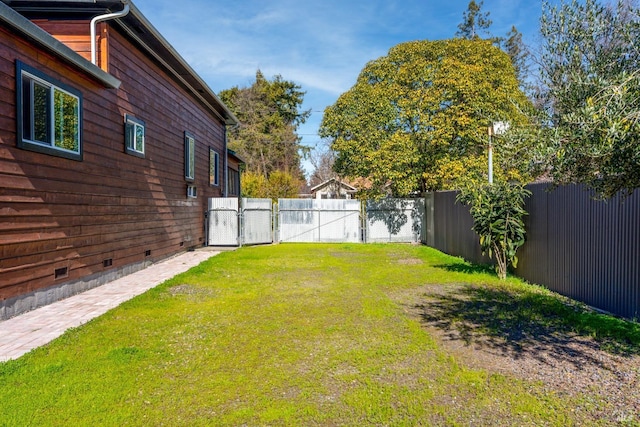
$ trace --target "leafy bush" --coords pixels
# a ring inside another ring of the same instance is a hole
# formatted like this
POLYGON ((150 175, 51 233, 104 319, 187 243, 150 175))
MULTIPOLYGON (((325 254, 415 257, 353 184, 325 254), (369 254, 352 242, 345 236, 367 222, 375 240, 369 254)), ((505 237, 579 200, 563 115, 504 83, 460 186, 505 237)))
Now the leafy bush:
POLYGON ((242 197, 257 198, 263 197, 268 193, 267 186, 267 181, 265 177, 260 173, 249 171, 244 171, 242 175, 241 181, 242 185, 242 197))
POLYGON ((520 184, 497 183, 488 185, 468 187, 460 192, 456 200, 470 206, 470 212, 474 221, 473 230, 479 235, 481 250, 491 258, 495 255, 496 263, 496 272, 501 279, 506 278, 507 270, 509 264, 516 268, 518 260, 516 252, 524 243, 526 233, 523 218, 527 213, 524 208, 525 199, 532 194, 520 184))
POLYGON ((263 174, 250 171, 245 171, 242 176, 242 196, 253 198, 272 198, 275 202, 279 198, 288 198, 297 197, 300 192, 300 181, 291 173, 276 170, 270 173, 267 179, 263 174))

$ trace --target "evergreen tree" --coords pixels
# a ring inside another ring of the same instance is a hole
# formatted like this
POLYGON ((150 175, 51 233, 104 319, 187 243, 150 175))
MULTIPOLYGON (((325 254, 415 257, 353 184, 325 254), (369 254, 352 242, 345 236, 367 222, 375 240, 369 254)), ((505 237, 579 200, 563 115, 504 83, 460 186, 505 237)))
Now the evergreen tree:
POLYGON ((514 69, 522 87, 525 87, 525 80, 529 71, 528 61, 529 57, 529 51, 522 39, 522 33, 519 32, 515 26, 512 26, 510 31, 508 32, 503 44, 503 50, 508 54, 511 59, 514 69))
POLYGON ((457 26, 459 30, 456 34, 457 37, 473 40, 474 39, 480 38, 480 33, 483 32, 489 34, 488 30, 492 23, 492 22, 489 18, 490 13, 481 11, 483 4, 483 0, 478 3, 474 0, 470 0, 467 10, 463 14, 463 22, 457 26))
POLYGON ((277 75, 271 80, 267 80, 259 69, 255 81, 250 87, 240 88, 236 86, 220 92, 219 97, 227 105, 240 121, 239 126, 229 130, 229 147, 245 160, 247 170, 261 174, 266 178, 275 170, 288 172, 297 178, 302 178, 301 156, 305 149, 301 144, 301 138, 296 134, 298 127, 310 116, 310 111, 300 111, 304 95, 300 86, 277 75))

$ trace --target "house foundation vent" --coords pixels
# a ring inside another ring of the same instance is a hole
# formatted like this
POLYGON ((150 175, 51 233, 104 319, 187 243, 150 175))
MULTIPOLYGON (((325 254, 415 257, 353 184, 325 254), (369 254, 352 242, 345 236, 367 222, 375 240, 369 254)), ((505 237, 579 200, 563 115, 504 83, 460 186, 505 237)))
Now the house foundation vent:
POLYGON ((59 279, 68 277, 68 267, 62 267, 54 270, 54 279, 59 279))

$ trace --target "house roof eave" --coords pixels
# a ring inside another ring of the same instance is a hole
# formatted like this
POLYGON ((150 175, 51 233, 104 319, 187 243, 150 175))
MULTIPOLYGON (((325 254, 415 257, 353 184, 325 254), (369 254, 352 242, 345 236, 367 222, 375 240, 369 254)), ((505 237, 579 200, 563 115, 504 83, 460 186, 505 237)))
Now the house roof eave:
POLYGON ((123 30, 164 66, 186 87, 191 91, 194 96, 202 101, 228 125, 236 125, 240 122, 237 118, 208 85, 161 34, 131 1, 120 0, 129 4, 130 11, 127 16, 115 20, 123 30), (142 35, 137 30, 142 27, 142 35))
POLYGON ((241 164, 246 164, 246 161, 241 157, 233 150, 229 149, 227 149, 227 154, 233 157, 241 164))
POLYGON ((33 23, 25 16, 48 14, 55 14, 59 16, 78 14, 86 19, 102 14, 120 11, 125 4, 129 4, 129 13, 122 17, 107 21, 119 29, 142 48, 141 49, 164 67, 171 76, 226 125, 236 125, 240 122, 215 93, 149 21, 131 0, 0 0, 3 19, 19 31, 23 32, 27 31, 27 35, 41 44, 55 54, 62 57, 81 69, 95 76, 110 87, 119 87, 120 81, 75 52, 33 23))
POLYGON ((116 89, 120 87, 121 81, 92 63, 71 49, 42 29, 4 3, 0 1, 0 21, 14 31, 19 33, 39 45, 46 50, 99 81, 107 87, 116 89))

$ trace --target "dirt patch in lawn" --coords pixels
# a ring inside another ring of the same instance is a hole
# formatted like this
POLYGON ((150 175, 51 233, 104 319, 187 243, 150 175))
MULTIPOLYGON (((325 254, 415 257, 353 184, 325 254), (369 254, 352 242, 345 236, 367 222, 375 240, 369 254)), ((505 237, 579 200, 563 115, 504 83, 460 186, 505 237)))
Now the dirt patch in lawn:
POLYGON ((571 398, 579 415, 611 425, 640 425, 640 349, 620 342, 602 341, 574 332, 546 306, 544 299, 512 294, 507 291, 468 285, 430 285, 390 296, 403 305, 408 314, 418 319, 443 348, 465 366, 516 377, 522 380, 540 382, 548 390, 571 398))
POLYGON ((403 258, 398 260, 398 264, 403 265, 419 265, 423 264, 423 261, 421 259, 415 258, 403 258))

